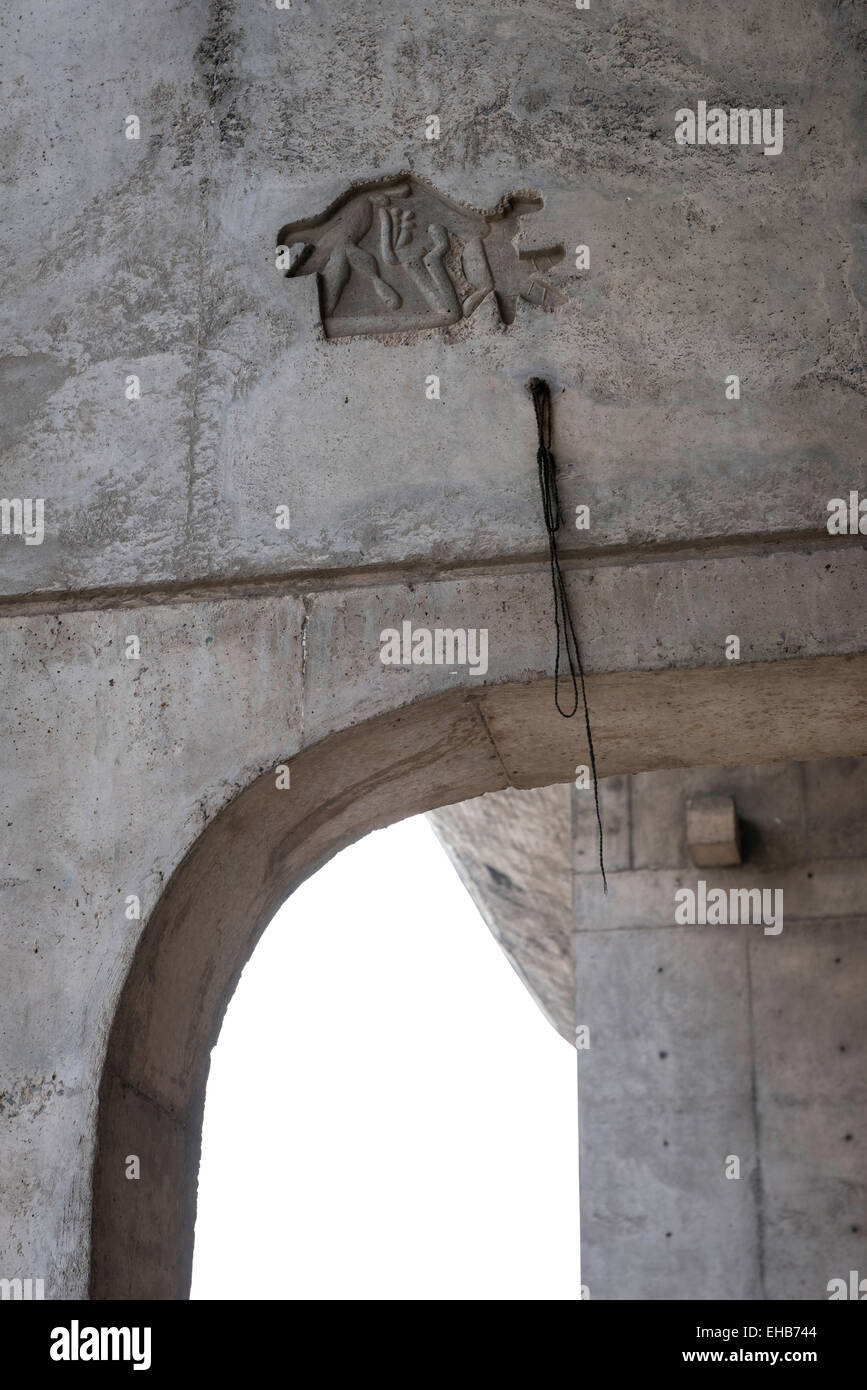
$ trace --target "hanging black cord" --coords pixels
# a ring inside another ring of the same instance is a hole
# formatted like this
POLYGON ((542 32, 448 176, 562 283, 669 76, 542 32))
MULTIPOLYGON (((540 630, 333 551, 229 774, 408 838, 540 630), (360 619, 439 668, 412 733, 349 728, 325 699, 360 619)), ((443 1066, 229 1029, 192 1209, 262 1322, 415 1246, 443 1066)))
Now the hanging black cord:
POLYGON ((537 459, 544 518, 548 536, 551 574, 554 603, 556 640, 554 694, 555 706, 562 717, 571 718, 577 712, 580 696, 583 706, 589 754, 594 786, 594 797, 598 830, 599 860, 604 892, 607 888, 603 851, 603 832, 594 749, 592 737, 582 661, 558 553, 556 533, 563 521, 556 481, 556 465, 552 451, 552 412, 550 388, 545 380, 534 378, 527 383, 534 404, 539 440, 537 459), (560 704, 561 658, 564 651, 573 689, 573 708, 567 712, 560 704))

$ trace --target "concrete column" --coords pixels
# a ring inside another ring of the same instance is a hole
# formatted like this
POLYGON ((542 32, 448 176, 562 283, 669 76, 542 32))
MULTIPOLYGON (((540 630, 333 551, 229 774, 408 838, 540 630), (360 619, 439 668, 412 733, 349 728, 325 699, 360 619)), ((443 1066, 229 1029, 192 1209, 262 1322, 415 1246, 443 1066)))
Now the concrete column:
POLYGON ((601 784, 609 891, 602 896, 591 791, 573 791, 575 945, 581 1182, 582 1280, 591 1299, 827 1300, 829 1280, 867 1273, 867 1187, 864 1158, 867 1135, 867 866, 867 758, 658 772, 608 779, 601 784), (675 919, 678 889, 696 889, 701 879, 712 889, 740 889, 782 890, 782 931, 775 924, 689 925, 675 919), (686 840, 686 807, 691 798, 712 792, 734 797, 743 830, 741 865, 698 868, 686 840))

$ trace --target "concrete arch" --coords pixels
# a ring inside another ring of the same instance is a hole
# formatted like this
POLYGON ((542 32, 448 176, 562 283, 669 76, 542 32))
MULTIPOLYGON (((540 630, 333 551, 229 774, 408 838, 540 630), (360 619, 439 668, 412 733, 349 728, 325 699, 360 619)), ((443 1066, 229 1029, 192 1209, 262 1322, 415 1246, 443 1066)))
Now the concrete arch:
MULTIPOLYGON (((565 721, 554 712, 550 678, 457 690, 394 710, 326 737, 291 759, 292 790, 276 791, 273 772, 255 779, 207 826, 172 877, 145 926, 115 1013, 100 1087, 98 1135, 93 1184, 91 1297, 179 1299, 188 1296, 191 1273, 197 1172, 209 1054, 241 971, 275 911, 296 886, 353 839, 409 815, 506 787, 530 787, 571 780, 575 765, 587 757, 579 720, 565 721), (135 1152, 141 1159, 141 1181, 125 1179, 125 1157, 135 1152)), ((617 673, 589 678, 600 776, 670 767, 828 757, 846 753, 864 701, 864 657, 831 657, 727 668, 617 673)))

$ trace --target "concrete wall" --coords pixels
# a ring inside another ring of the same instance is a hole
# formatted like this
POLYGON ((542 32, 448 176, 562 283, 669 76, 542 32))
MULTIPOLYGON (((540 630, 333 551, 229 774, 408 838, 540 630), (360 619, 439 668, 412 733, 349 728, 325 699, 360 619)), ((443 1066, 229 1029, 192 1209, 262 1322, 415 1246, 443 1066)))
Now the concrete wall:
POLYGON ((867 1037, 863 1001, 867 980, 867 759, 845 759, 656 771, 604 779, 600 786, 609 892, 602 895, 592 791, 563 786, 495 792, 431 814, 435 827, 494 934, 550 1021, 578 1048, 583 1281, 590 1300, 825 1300, 829 1283, 865 1266, 867 1237, 867 1037), (765 922, 687 925, 676 917, 679 890, 697 891, 702 880, 708 893, 735 888, 769 892, 765 922), (688 839, 689 811, 715 796, 733 801, 740 829, 740 864, 731 847, 695 848, 697 857, 726 859, 727 865, 694 863, 688 839))
MULTIPOLYGON (((863 16, 856 6, 776 0, 763 6, 599 3, 586 13, 548 2, 508 9, 448 0, 429 14, 399 0, 277 7, 185 0, 130 9, 92 1, 0 17, 6 92, 4 290, 0 319, 0 495, 45 500, 44 543, 0 535, 3 830, 0 1055, 3 1276, 45 1277, 49 1297, 79 1296, 88 1288, 98 1096, 110 1035, 121 1038, 134 960, 156 950, 167 894, 220 816, 279 763, 368 725, 384 767, 400 757, 400 714, 437 697, 470 700, 483 727, 485 775, 450 770, 435 718, 404 771, 440 768, 427 793, 429 806, 492 788, 565 781, 585 755, 579 730, 551 715, 552 613, 526 377, 551 379, 564 514, 589 503, 590 531, 563 531, 564 559, 586 658, 602 771, 853 754, 863 701, 862 538, 827 534, 826 502, 858 485, 855 450, 863 428, 863 214, 858 198, 863 16), (501 323, 492 296, 452 327, 327 338, 313 276, 289 279, 274 264, 279 229, 320 215, 354 185, 381 184, 405 169, 450 199, 444 220, 472 207, 496 223, 509 191, 530 190, 544 206, 522 220, 515 247, 565 249, 545 275, 559 308, 520 303, 512 326, 501 323), (786 108, 785 152, 683 148, 673 142, 674 110, 702 99, 786 108), (489 630, 489 671, 381 664, 379 632, 403 623, 489 630), (725 401, 724 377, 741 374, 741 401, 725 401), (424 139, 428 113, 441 115, 441 140, 424 139), (723 654, 730 633, 741 637, 740 665, 723 654), (565 251, 590 245, 588 272, 565 251), (127 116, 139 117, 140 139, 124 138, 127 116), (429 375, 440 376, 440 399, 425 396, 429 375), (281 505, 292 509, 289 530, 274 525, 281 505)), ((195 1098, 234 971, 264 904, 295 879, 279 875, 250 889, 203 969, 225 980, 176 1083, 195 1098)), ((171 1253, 131 1251, 154 1287, 161 1258, 170 1297, 183 1292, 183 1238, 171 1253)), ((397 789, 353 833, 424 803, 397 789)), ((326 819, 336 770, 326 757, 314 790, 326 819)), ((248 820, 239 849, 261 840, 261 826, 248 820)))
POLYGON ((575 966, 577 1023, 589 1028, 589 1046, 578 1045, 582 1276, 591 1299, 827 1300, 829 1281, 863 1268, 867 1254, 867 1029, 863 1004, 867 972, 867 759, 638 774, 604 783, 606 818, 622 828, 608 843, 609 894, 603 899, 595 866, 595 827, 586 792, 575 792, 575 966), (781 892, 782 925, 684 925, 675 920, 675 894, 701 880, 711 888, 763 888, 781 892), (734 867, 696 868, 686 848, 686 804, 696 793, 733 795, 744 826, 744 862, 734 867))

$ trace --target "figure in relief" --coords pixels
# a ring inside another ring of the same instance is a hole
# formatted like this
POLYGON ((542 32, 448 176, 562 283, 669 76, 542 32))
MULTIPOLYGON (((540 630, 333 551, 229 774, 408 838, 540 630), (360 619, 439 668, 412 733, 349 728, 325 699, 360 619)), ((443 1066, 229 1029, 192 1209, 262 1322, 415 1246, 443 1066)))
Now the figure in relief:
POLYGON ((278 247, 287 247, 286 276, 316 274, 322 325, 327 337, 389 333, 444 327, 470 315, 491 294, 504 324, 513 322, 519 297, 546 310, 565 302, 565 294, 547 281, 544 273, 564 258, 562 245, 520 251, 514 246, 521 218, 539 210, 542 200, 531 195, 509 195, 494 213, 484 214, 460 206, 415 177, 405 177, 349 192, 320 217, 283 226, 277 238, 278 247))

